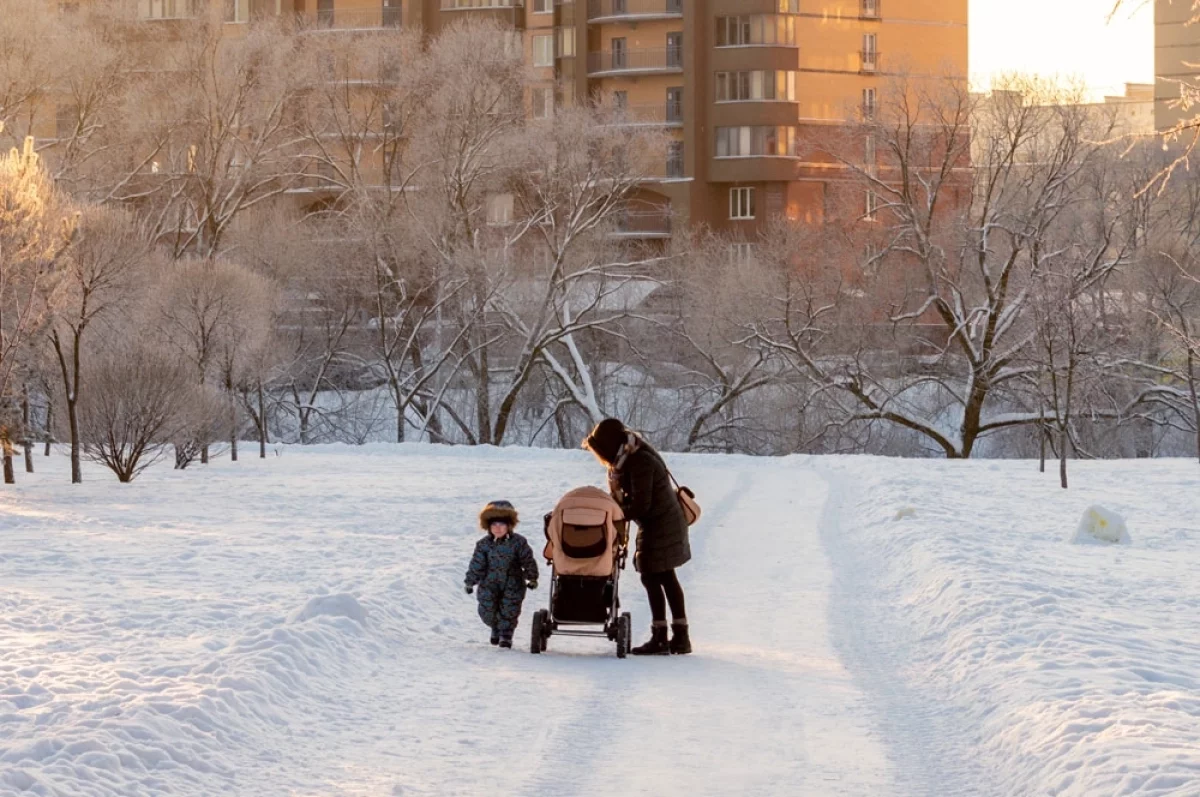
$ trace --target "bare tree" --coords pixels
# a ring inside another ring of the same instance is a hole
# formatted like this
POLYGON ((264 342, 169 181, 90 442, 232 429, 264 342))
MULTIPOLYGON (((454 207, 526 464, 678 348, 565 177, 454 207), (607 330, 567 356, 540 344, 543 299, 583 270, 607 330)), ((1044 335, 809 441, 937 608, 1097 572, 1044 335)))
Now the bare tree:
POLYGON ((211 411, 204 403, 204 388, 196 384, 191 368, 171 352, 142 345, 123 345, 90 361, 85 368, 85 378, 91 388, 79 403, 79 426, 83 452, 86 457, 109 468, 121 482, 129 482, 163 456, 173 439, 187 435, 188 427, 211 411))
MULTIPOLYGON (((227 365, 231 376, 241 362, 242 353, 239 347, 239 336, 247 334, 248 324, 255 324, 254 337, 259 337, 260 319, 271 317, 271 307, 262 305, 262 297, 271 295, 261 277, 232 262, 220 260, 210 261, 192 259, 183 261, 168 271, 157 286, 156 307, 156 322, 165 344, 190 366, 196 386, 210 386, 221 382, 227 365)), ((195 455, 199 455, 203 464, 208 462, 208 447, 215 435, 216 417, 211 417, 206 424, 197 422, 193 427, 197 437, 176 443, 176 467, 185 469, 195 455)))
POLYGON ((163 44, 164 73, 170 75, 172 90, 166 99, 159 94, 159 116, 179 121, 171 129, 171 140, 154 167, 146 185, 153 187, 137 195, 157 239, 165 244, 176 258, 190 256, 211 259, 222 251, 226 235, 241 214, 277 198, 294 186, 302 174, 301 146, 292 108, 304 74, 294 66, 305 62, 297 36, 290 35, 282 26, 269 21, 251 25, 244 37, 225 37, 218 7, 208 17, 195 23, 187 36, 163 44))
MULTIPOLYGON (((737 243, 725 236, 703 235, 693 242, 686 255, 675 260, 669 274, 678 299, 665 331, 678 345, 679 409, 684 413, 686 428, 683 450, 712 449, 733 450, 738 437, 747 440, 764 418, 749 418, 741 408, 746 398, 775 382, 778 375, 771 349, 753 331, 759 315, 769 305, 777 282, 774 267, 782 261, 793 267, 792 257, 797 238, 792 221, 774 220, 760 238, 754 258, 740 262, 730 255, 737 243)), ((667 326, 660 321, 653 326, 667 326)))
POLYGON ((38 110, 39 102, 60 79, 61 39, 57 21, 41 0, 0 0, 0 18, 5 22, 0 28, 0 150, 22 145, 26 137, 32 135, 32 121, 38 110))
POLYGON ((817 363, 815 378, 852 396, 859 408, 852 417, 860 421, 885 421, 917 432, 950 458, 969 457, 981 439, 1000 430, 1042 422, 1040 414, 1022 406, 1019 388, 1031 372, 1026 355, 1038 332, 1028 304, 1037 276, 1060 246, 1078 244, 1051 235, 1062 227, 1091 165, 1102 157, 1105 129, 1086 109, 1033 82, 1020 82, 992 95, 986 108, 977 110, 959 80, 939 84, 898 82, 879 109, 854 132, 854 150, 878 153, 869 164, 860 154, 838 156, 859 177, 866 196, 865 219, 880 226, 885 245, 875 260, 884 279, 873 282, 876 303, 892 297, 898 308, 890 314, 897 350, 918 353, 920 368, 909 375, 866 366, 861 357, 834 366, 817 363), (968 162, 969 130, 974 138, 974 157, 968 162))
MULTIPOLYGON (((14 150, 0 159, 0 404, 8 404, 13 371, 20 359, 21 350, 40 327, 53 303, 53 295, 57 287, 61 263, 74 238, 76 220, 45 174, 30 137, 22 151, 14 150)), ((5 483, 13 483, 11 424, 0 420, 0 444, 3 448, 5 483)))
POLYGON ((71 483, 82 482, 81 453, 78 419, 78 404, 84 386, 81 381, 86 342, 90 339, 90 329, 98 322, 103 323, 110 315, 128 311, 147 275, 147 267, 152 258, 151 251, 131 218, 123 212, 91 207, 82 215, 77 230, 77 241, 65 258, 58 295, 48 327, 48 336, 61 379, 71 447, 71 483))

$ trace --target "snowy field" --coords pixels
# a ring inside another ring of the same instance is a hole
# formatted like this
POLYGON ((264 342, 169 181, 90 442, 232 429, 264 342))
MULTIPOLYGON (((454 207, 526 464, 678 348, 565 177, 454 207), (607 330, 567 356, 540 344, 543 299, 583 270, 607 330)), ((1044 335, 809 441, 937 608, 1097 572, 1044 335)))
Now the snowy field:
MULTIPOLYGON (((698 492, 706 513, 693 535, 694 561, 683 570, 696 655, 618 661, 611 643, 551 637, 548 655, 530 656, 525 622, 512 652, 493 649, 460 583, 476 535, 475 514, 487 499, 508 498, 523 512, 523 531, 539 549, 540 516, 568 488, 604 479, 585 452, 381 446, 282 448, 280 455, 177 472, 159 465, 130 487, 90 469, 84 486, 64 485, 65 462, 38 458, 42 472, 0 492, 0 794, 64 795, 691 795, 1200 795, 1200 465, 1182 461, 1077 464, 1067 493, 1028 463, 672 456, 677 475, 698 492), (1085 508, 1096 502, 1125 516, 1133 542, 1123 546, 1081 546, 1067 542, 1085 508)), ((632 573, 621 588, 640 643, 648 625, 644 596, 632 573)), ((526 600, 525 618, 546 604, 544 586, 526 600)))

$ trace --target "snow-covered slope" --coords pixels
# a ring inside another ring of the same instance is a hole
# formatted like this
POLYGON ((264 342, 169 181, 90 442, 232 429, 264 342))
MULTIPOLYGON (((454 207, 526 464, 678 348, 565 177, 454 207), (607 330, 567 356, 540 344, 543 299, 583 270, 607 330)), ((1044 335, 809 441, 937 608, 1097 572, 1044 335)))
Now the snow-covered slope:
POLYGON ((842 486, 827 509, 824 539, 842 579, 834 597, 838 646, 880 706, 896 759, 913 763, 908 793, 995 795, 1200 795, 1200 465, 1178 461, 1073 464, 1075 487, 1061 491, 1055 474, 1039 475, 1034 464, 1021 462, 889 462, 843 459, 828 467, 829 478, 842 486), (1081 546, 1070 542, 1085 510, 1094 503, 1115 511, 1129 522, 1129 545, 1081 546))
MULTIPOLYGON (((524 652, 528 623, 518 628, 518 650, 496 651, 460 586, 482 502, 503 497, 518 505, 530 540, 540 539, 540 516, 569 487, 604 481, 596 463, 582 452, 383 446, 280 448, 280 456, 181 472, 158 466, 129 487, 91 469, 83 486, 64 485, 62 460, 38 460, 44 472, 0 492, 0 795, 408 795, 491 794, 885 795, 1200 794, 1200 498, 1200 468, 1190 463, 1107 463, 1077 467, 1075 488, 1065 494, 1025 463, 939 463, 878 460, 672 456, 676 475, 696 489, 706 512, 693 537, 695 560, 682 570, 697 653, 689 657, 617 661, 609 643, 554 637, 545 657, 524 652), (1071 545, 1068 538, 1092 503, 1116 511, 1128 521, 1132 543, 1119 547, 1071 545)), ((640 642, 648 620, 640 585, 630 572, 621 587, 640 642)), ((525 615, 545 605, 545 589, 530 594, 525 615)))

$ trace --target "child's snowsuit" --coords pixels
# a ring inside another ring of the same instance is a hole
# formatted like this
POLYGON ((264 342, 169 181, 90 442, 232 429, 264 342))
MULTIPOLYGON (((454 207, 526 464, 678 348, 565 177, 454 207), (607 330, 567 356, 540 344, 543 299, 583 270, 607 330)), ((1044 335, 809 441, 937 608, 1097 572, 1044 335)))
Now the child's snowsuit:
POLYGON ((511 532, 499 541, 488 533, 478 541, 465 578, 465 585, 477 587, 479 616, 486 625, 497 630, 503 635, 510 635, 516 627, 526 592, 526 582, 538 579, 538 567, 531 548, 523 535, 511 532))

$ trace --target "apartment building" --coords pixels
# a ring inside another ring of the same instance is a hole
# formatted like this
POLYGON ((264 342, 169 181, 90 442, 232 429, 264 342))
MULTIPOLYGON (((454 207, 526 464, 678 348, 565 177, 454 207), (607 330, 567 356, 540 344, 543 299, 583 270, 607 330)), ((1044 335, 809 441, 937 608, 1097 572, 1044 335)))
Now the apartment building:
POLYGON ((1180 95, 1180 81, 1195 85, 1200 79, 1200 30, 1200 26, 1188 24, 1195 12, 1189 0, 1154 0, 1155 50, 1154 124, 1157 131, 1170 130, 1182 120, 1195 114, 1195 108, 1185 111, 1177 105, 1180 95))
MULTIPOLYGON (((229 36, 257 17, 283 14, 298 15, 306 26, 346 31, 401 26, 431 33, 468 16, 495 20, 523 39, 527 56, 543 82, 532 88, 529 105, 532 116, 549 117, 559 106, 598 101, 616 106, 614 124, 646 125, 664 130, 670 144, 661 164, 636 197, 622 233, 633 239, 668 239, 684 225, 703 225, 751 240, 764 223, 777 215, 812 224, 863 214, 870 200, 820 147, 853 120, 873 113, 888 81, 901 74, 928 79, 967 79, 967 0, 223 0, 229 36)), ((159 20, 192 15, 196 0, 137 0, 140 17, 159 20)))

